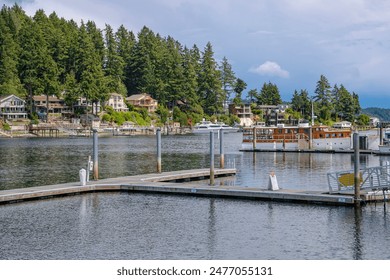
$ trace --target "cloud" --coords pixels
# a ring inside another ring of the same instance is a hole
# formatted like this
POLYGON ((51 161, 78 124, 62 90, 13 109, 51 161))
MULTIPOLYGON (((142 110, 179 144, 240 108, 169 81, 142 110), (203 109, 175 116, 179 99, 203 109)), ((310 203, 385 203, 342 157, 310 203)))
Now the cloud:
POLYGON ((274 76, 284 78, 289 78, 289 72, 281 68, 282 67, 275 62, 270 61, 266 61, 266 62, 262 64, 256 68, 252 68, 251 67, 250 72, 255 73, 260 75, 269 76, 274 76))

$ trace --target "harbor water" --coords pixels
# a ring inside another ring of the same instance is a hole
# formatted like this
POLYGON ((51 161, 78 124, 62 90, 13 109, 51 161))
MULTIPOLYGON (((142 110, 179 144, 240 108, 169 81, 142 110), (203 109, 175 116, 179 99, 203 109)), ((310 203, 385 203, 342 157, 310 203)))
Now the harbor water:
MULTIPOLYGON (((367 205, 361 209, 264 201, 133 193, 95 193, 10 204, 0 205, 0 259, 265 259, 390 259, 390 254, 387 249, 390 245, 389 204, 380 203, 367 205)), ((280 187, 287 189, 328 190, 326 172, 330 172, 353 169, 353 154, 261 153, 240 152, 242 133, 231 133, 224 136, 225 167, 236 167, 238 172, 236 177, 217 179, 215 186, 232 185, 267 188, 269 172, 275 172, 280 187)), ((0 190, 78 181, 79 169, 86 167, 88 156, 92 155, 92 138, 26 138, 22 139, 0 139, 0 190)), ((133 136, 129 137, 99 137, 99 166, 100 178, 105 178, 156 172, 156 140, 155 136, 133 136)), ((209 167, 209 135, 171 135, 162 137, 162 171, 209 167)), ((378 166, 390 160, 387 156, 361 155, 359 160, 362 167, 378 166)), ((219 140, 215 138, 216 168, 219 164, 219 140)), ((198 184, 208 184, 206 180, 198 184)))

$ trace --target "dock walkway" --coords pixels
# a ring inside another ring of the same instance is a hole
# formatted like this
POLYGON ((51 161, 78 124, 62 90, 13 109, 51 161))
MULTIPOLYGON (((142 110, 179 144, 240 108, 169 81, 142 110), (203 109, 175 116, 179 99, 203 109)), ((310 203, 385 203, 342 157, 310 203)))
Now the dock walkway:
MULTIPOLYGON (((213 197, 224 197, 240 199, 248 199, 271 200, 276 201, 338 205, 353 206, 355 202, 352 194, 348 193, 335 193, 331 194, 319 191, 295 190, 280 189, 275 191, 253 187, 227 186, 212 186, 198 183, 193 180, 209 179, 209 169, 196 169, 194 170, 187 170, 122 177, 97 180, 88 182, 85 186, 81 186, 79 182, 68 183, 36 187, 7 190, 0 191, 0 204, 19 202, 27 200, 38 199, 102 191, 117 191, 136 192, 174 194, 213 197)), ((231 176, 236 174, 236 169, 215 169, 215 177, 224 176, 231 176)), ((380 201, 380 197, 373 199, 373 195, 362 194, 362 202, 380 201)))

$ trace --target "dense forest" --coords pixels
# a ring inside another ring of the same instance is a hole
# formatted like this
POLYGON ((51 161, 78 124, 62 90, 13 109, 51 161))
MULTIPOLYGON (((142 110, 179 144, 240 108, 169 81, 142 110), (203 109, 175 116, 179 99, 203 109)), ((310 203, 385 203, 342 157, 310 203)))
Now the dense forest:
MULTIPOLYGON (((184 46, 172 37, 163 37, 146 27, 142 28, 137 35, 121 26, 116 30, 106 23, 104 30, 99 29, 93 21, 82 22, 78 25, 75 21, 60 18, 54 13, 47 16, 43 10, 38 10, 33 17, 28 17, 21 7, 17 5, 10 7, 4 5, 0 12, 0 94, 15 94, 26 99, 38 94, 57 95, 62 94, 68 104, 72 104, 81 96, 95 103, 107 100, 110 93, 115 92, 128 96, 137 93, 148 93, 158 100, 160 117, 165 116, 169 110, 173 110, 174 118, 184 124, 213 116, 220 118, 227 113, 224 105, 231 102, 238 104, 242 103, 242 95, 248 85, 241 79, 236 76, 226 56, 219 62, 215 59, 212 44, 208 43, 201 51, 195 44, 191 47, 184 46)), ((349 92, 343 85, 331 87, 326 77, 321 75, 314 94, 311 98, 306 90, 295 91, 292 96, 290 114, 295 118, 311 119, 312 101, 317 120, 325 123, 340 120, 356 121, 361 110, 357 94, 349 92)), ((255 104, 276 105, 282 103, 277 85, 270 83, 265 83, 260 90, 252 89, 248 91, 249 101, 255 104)), ((359 119, 363 122, 367 118, 359 119)))

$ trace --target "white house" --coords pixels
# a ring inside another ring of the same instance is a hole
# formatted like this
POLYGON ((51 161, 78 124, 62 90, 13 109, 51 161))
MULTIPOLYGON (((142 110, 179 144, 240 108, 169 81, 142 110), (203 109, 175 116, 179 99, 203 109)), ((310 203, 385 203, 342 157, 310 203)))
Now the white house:
POLYGON ((124 97, 120 94, 116 93, 111 93, 109 98, 105 105, 108 106, 112 107, 114 110, 118 112, 125 111, 123 112, 128 111, 128 108, 125 102, 125 101, 124 97))
POLYGON ((0 97, 0 118, 4 119, 5 120, 9 120, 22 119, 27 118, 26 106, 26 102, 22 99, 15 95, 7 95, 9 96, 4 96, 0 97))

